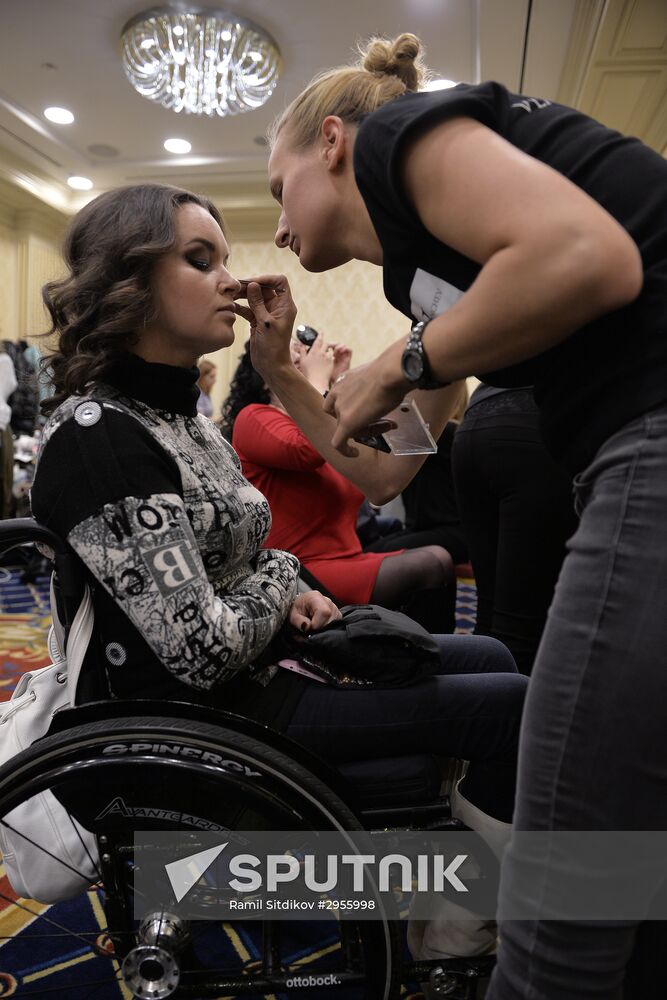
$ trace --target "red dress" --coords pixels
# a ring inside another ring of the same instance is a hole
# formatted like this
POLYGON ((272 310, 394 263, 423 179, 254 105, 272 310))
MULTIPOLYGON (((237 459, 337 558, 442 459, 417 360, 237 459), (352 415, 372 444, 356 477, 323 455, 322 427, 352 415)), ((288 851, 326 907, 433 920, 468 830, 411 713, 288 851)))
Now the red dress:
POLYGON ((363 553, 356 531, 357 516, 364 497, 357 488, 325 461, 286 413, 270 405, 254 404, 244 407, 235 420, 232 443, 241 460, 244 475, 268 500, 272 516, 272 529, 264 544, 270 548, 284 549, 296 555, 302 563, 330 592, 342 604, 369 603, 382 560, 398 553, 363 553))

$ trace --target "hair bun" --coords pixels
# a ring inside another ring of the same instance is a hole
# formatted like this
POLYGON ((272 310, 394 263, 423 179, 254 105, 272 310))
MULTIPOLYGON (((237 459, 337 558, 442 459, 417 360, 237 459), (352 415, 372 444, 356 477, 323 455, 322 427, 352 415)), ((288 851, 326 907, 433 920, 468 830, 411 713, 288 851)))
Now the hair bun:
POLYGON ((361 53, 363 58, 362 67, 369 72, 399 77, 408 91, 417 91, 424 77, 424 73, 420 58, 421 42, 414 34, 404 33, 394 39, 373 38, 361 53))

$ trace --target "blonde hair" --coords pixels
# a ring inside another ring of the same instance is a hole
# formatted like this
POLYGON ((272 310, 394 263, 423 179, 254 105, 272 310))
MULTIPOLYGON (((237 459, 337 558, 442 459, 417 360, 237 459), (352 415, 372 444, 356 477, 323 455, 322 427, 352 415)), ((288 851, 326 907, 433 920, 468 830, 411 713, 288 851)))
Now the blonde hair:
POLYGON ((329 115, 339 116, 346 124, 357 124, 364 116, 407 92, 414 92, 420 89, 428 75, 421 58, 422 43, 414 34, 404 33, 392 40, 379 37, 372 37, 364 47, 359 46, 360 59, 355 66, 343 66, 317 75, 272 124, 268 134, 269 144, 273 146, 280 132, 289 125, 291 145, 297 149, 307 149, 318 137, 322 121, 329 115))

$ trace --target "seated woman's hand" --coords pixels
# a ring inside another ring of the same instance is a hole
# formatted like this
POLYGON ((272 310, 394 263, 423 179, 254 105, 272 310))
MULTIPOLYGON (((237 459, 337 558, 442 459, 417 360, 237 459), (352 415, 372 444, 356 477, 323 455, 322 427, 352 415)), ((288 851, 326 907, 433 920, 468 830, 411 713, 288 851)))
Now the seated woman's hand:
POLYGON ((309 591, 296 597, 291 607, 288 620, 293 627, 303 632, 317 631, 329 623, 342 617, 340 610, 331 600, 317 591, 309 591))
POLYGON ((348 457, 358 456, 358 450, 347 442, 350 438, 371 436, 392 428, 395 424, 384 419, 402 400, 408 388, 405 382, 397 387, 383 378, 384 354, 378 359, 342 374, 332 386, 324 403, 323 409, 336 418, 338 425, 331 441, 332 446, 348 457))

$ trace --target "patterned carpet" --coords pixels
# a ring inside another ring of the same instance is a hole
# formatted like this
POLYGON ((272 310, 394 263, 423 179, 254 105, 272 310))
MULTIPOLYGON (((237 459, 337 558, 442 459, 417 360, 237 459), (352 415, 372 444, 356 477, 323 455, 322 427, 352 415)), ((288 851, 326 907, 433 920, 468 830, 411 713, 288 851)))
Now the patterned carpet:
POLYGON ((8 700, 21 674, 28 669, 36 669, 50 662, 46 646, 46 637, 50 621, 49 598, 49 582, 47 577, 38 577, 34 584, 23 584, 17 571, 0 566, 0 701, 8 700))
POLYGON ((473 632, 476 620, 477 602, 477 593, 474 581, 470 576, 459 576, 457 583, 456 624, 455 633, 460 634, 468 634, 473 632))
MULTIPOLYGON (((16 899, 0 865, 0 998, 14 996, 18 998, 63 996, 67 1000, 131 1000, 131 994, 123 984, 112 978, 111 964, 92 950, 92 946, 106 948, 105 919, 99 894, 93 891, 70 902, 48 907, 30 900, 16 899)), ((47 630, 50 623, 48 578, 39 576, 34 583, 22 583, 19 572, 0 567, 0 701, 8 700, 22 672, 44 666, 49 660, 46 645, 47 630)), ((317 940, 313 940, 312 929, 305 923, 296 925, 294 937, 287 946, 291 953, 284 958, 304 972, 314 972, 331 950, 336 935, 327 937, 326 926, 319 926, 317 940)), ((221 931, 223 958, 250 968, 261 959, 261 940, 247 924, 225 925, 221 931)), ((457 596, 457 632, 469 632, 473 629, 476 606, 475 586, 471 579, 459 579, 457 596)), ((402 1000, 420 1000, 422 993, 404 987, 402 1000)), ((287 994, 278 994, 273 1000, 288 1000, 287 994)), ((324 995, 322 990, 309 991, 309 996, 324 995)))

